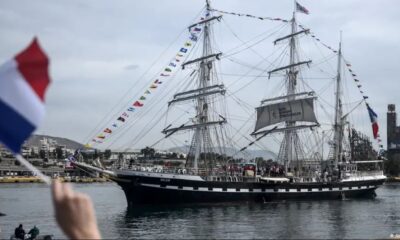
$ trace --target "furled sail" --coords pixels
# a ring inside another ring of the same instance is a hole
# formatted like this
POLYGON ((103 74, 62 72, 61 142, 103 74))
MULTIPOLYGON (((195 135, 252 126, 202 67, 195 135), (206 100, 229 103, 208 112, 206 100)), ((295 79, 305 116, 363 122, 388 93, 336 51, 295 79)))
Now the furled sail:
POLYGON ((262 106, 257 108, 257 119, 256 123, 255 130, 256 131, 265 127, 271 125, 282 122, 291 121, 298 121, 311 122, 318 123, 314 111, 314 101, 315 97, 306 98, 277 103, 262 106))

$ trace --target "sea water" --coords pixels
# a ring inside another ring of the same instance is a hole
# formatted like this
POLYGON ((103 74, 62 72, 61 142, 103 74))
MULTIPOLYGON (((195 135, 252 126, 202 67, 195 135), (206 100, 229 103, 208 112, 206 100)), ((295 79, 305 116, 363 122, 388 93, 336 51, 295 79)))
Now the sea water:
MULTIPOLYGON (((302 238, 306 239, 349 238, 365 239, 374 238, 388 238, 391 233, 400 233, 400 184, 386 184, 377 190, 377 198, 371 199, 320 201, 285 201, 265 203, 237 203, 161 206, 150 206, 128 209, 123 191, 114 183, 94 183, 92 184, 73 184, 76 190, 89 194, 94 202, 99 226, 103 237, 108 239, 112 238, 125 239, 131 238, 150 239, 242 239, 246 238, 259 239, 273 238, 294 239, 302 238)), ((23 224, 26 231, 36 224, 40 230, 41 234, 52 234, 56 238, 66 238, 55 222, 50 190, 45 184, 0 184, 0 212, 7 215, 0 218, 0 239, 8 239, 19 223, 23 224)))

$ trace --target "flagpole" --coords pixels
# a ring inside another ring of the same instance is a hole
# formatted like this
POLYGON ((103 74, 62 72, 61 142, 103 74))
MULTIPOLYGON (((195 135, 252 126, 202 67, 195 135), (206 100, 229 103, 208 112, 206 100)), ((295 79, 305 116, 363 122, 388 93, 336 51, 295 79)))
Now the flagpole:
POLYGON ((44 182, 48 185, 51 185, 51 179, 47 176, 45 175, 38 169, 26 160, 23 156, 19 154, 16 154, 14 155, 17 160, 29 170, 36 175, 44 182))
POLYGON ((297 10, 297 1, 296 0, 292 1, 294 2, 294 8, 293 15, 293 19, 295 19, 295 15, 297 10))

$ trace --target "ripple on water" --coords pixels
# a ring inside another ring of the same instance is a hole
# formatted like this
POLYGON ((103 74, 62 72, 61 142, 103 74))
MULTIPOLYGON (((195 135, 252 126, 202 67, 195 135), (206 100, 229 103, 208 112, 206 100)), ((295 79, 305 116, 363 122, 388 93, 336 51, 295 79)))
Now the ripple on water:
MULTIPOLYGON (((256 239, 275 238, 293 239, 357 238, 361 239, 374 238, 387 238, 392 232, 400 232, 400 212, 398 208, 400 200, 400 184, 388 184, 377 190, 378 197, 374 199, 339 201, 287 201, 255 204, 245 203, 237 203, 165 206, 149 206, 131 209, 127 209, 125 197, 121 189, 113 183, 103 183, 101 184, 74 184, 77 190, 89 194, 93 199, 97 214, 98 221, 102 234, 105 238, 178 239, 199 239, 212 238, 235 239, 251 238, 256 239)), ((0 218, 1 233, 0 238, 8 238, 18 224, 22 222, 27 230, 36 223, 43 234, 50 233, 59 238, 64 237, 54 221, 49 188, 42 184, 1 184, 0 189, 0 211, 8 215, 0 218)))

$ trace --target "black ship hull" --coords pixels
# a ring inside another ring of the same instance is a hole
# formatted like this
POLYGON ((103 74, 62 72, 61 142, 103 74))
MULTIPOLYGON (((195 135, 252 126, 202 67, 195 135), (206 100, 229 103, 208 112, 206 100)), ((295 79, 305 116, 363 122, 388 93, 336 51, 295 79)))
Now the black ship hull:
POLYGON ((236 202, 240 201, 247 202, 264 202, 280 200, 313 200, 355 198, 371 198, 376 196, 375 191, 378 187, 384 183, 385 179, 381 178, 342 182, 324 182, 302 183, 294 183, 284 182, 278 183, 248 182, 204 181, 193 177, 186 179, 181 175, 144 173, 131 174, 118 174, 112 179, 120 185, 124 191, 127 199, 128 205, 143 204, 169 204, 192 203, 205 203, 236 202))

